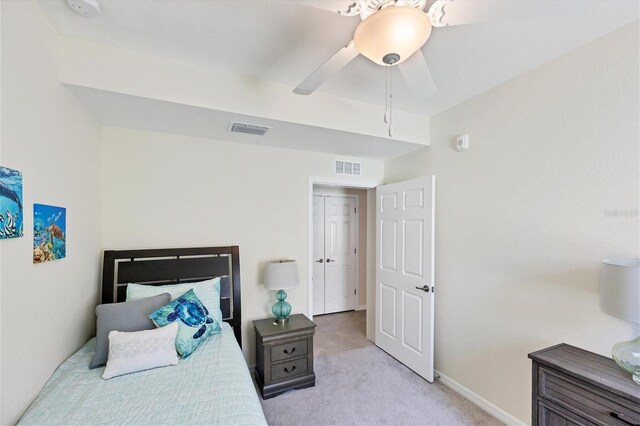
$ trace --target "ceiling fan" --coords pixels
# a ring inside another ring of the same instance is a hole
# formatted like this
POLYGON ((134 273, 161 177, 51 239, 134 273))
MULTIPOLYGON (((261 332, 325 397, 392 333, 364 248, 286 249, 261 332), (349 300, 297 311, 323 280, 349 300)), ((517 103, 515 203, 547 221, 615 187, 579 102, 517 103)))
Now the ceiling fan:
POLYGON ((359 15, 362 20, 355 31, 353 40, 347 44, 318 68, 292 91, 297 94, 309 95, 351 61, 361 54, 378 65, 398 67, 414 98, 422 99, 434 94, 437 89, 426 61, 420 49, 429 38, 433 27, 443 27, 506 19, 521 16, 523 11, 513 7, 516 2, 435 0, 425 13, 428 0, 368 0, 348 1, 306 0, 303 4, 347 16, 359 15))

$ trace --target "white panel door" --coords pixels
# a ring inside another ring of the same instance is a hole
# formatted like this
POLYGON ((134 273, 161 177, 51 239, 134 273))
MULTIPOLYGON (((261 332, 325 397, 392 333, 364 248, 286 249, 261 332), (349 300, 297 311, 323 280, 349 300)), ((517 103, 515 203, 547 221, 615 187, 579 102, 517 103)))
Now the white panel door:
POLYGON ((378 187, 376 191, 376 223, 377 227, 376 258, 376 317, 375 344, 427 380, 433 382, 434 324, 434 231, 435 176, 412 180, 378 187))
POLYGON ((313 279, 313 315, 320 315, 325 313, 325 299, 324 294, 325 290, 324 251, 324 211, 325 197, 319 196, 313 196, 313 279))
POLYGON ((325 313, 337 312, 355 309, 355 305, 356 231, 356 205, 355 198, 333 197, 327 196, 325 202, 324 240, 325 244, 325 282, 324 287, 325 299, 324 303, 325 313))

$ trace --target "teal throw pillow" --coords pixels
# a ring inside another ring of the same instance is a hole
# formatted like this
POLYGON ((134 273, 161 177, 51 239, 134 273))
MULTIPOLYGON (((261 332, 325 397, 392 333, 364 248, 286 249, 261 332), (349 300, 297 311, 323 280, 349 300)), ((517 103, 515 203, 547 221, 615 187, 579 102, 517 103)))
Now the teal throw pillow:
POLYGON ((188 290, 193 289, 196 295, 208 310, 211 317, 221 325, 223 320, 220 305, 220 285, 221 277, 199 282, 157 286, 132 283, 128 284, 127 289, 126 302, 138 299, 151 297, 163 293, 169 293, 172 301, 187 292, 188 290))
POLYGON ((220 324, 210 316, 207 309, 198 298, 192 289, 181 296, 151 313, 149 317, 157 327, 162 327, 174 322, 178 323, 178 330, 175 343, 176 349, 182 358, 186 358, 196 350, 202 342, 206 340, 208 337, 221 331, 220 324))

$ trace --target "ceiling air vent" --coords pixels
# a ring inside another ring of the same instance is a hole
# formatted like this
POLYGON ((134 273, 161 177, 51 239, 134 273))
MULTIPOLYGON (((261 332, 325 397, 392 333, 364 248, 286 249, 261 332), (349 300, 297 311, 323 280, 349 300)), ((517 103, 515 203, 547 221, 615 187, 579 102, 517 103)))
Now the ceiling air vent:
POLYGON ((340 160, 336 160, 335 163, 335 170, 334 168, 336 174, 347 175, 360 176, 361 172, 361 165, 360 163, 344 161, 340 160))
POLYGON ((242 123, 234 122, 230 122, 229 129, 232 132, 244 133, 262 136, 265 135, 270 128, 265 126, 254 125, 242 123))

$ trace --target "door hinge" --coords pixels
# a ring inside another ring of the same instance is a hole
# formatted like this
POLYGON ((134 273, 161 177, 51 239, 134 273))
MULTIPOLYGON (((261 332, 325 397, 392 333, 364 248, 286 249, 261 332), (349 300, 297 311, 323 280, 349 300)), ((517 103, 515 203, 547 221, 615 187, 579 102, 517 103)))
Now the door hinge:
POLYGON ((354 295, 357 294, 357 290, 355 288, 354 291, 354 295))
POLYGON ((354 249, 354 254, 358 253, 357 252, 357 250, 355 247, 354 249))
POLYGON ((355 206, 354 208, 354 213, 358 212, 357 211, 357 209, 355 206))

